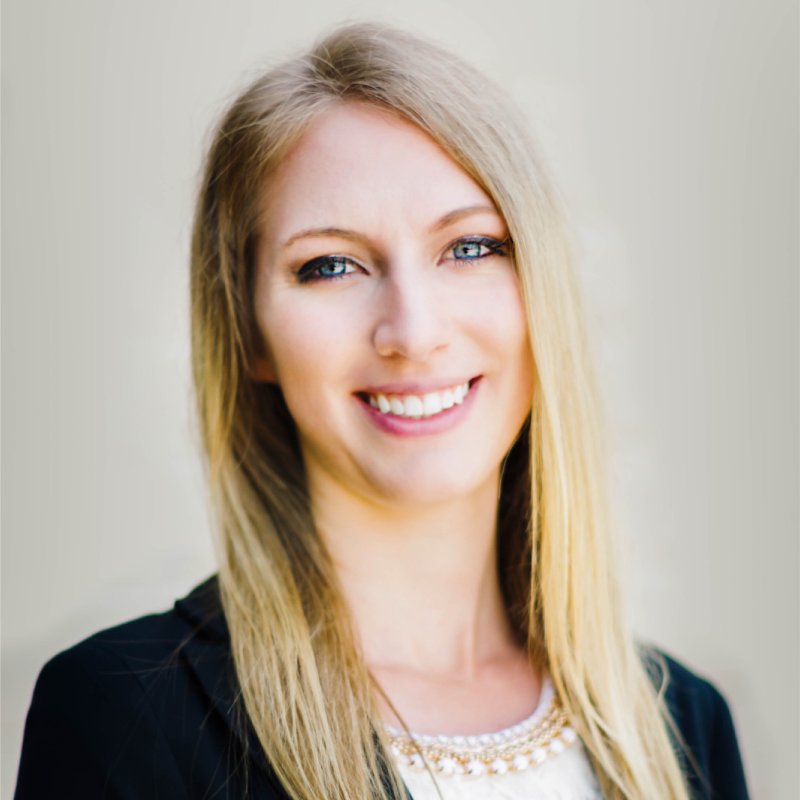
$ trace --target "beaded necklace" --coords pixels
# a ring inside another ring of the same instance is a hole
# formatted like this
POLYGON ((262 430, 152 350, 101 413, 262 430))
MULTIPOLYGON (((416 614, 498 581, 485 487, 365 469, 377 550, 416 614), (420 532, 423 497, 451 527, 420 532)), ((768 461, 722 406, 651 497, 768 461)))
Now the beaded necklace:
POLYGON ((544 683, 539 706, 530 717, 515 725, 498 732, 474 736, 435 736, 404 732, 389 725, 385 726, 388 735, 391 755, 399 766, 406 766, 416 770, 429 769, 442 776, 463 775, 478 777, 485 775, 497 775, 524 770, 537 765, 563 750, 578 739, 555 695, 551 683, 544 683))

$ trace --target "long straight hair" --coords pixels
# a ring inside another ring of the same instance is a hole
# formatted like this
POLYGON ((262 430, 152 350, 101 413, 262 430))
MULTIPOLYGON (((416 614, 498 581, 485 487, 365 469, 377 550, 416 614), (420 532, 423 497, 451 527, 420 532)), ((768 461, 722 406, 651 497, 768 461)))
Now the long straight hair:
POLYGON ((402 783, 388 759, 369 672, 362 660, 331 560, 314 526, 296 428, 278 387, 251 380, 251 366, 261 350, 253 310, 254 254, 261 202, 272 172, 319 114, 337 103, 362 102, 388 110, 424 131, 492 197, 508 225, 527 317, 535 367, 533 402, 528 420, 504 462, 498 511, 498 569, 509 618, 534 663, 548 669, 560 700, 587 749, 606 798, 689 798, 669 733, 674 727, 663 702, 666 674, 656 689, 624 619, 609 509, 603 421, 562 210, 526 127, 498 88, 471 67, 435 45, 383 25, 355 24, 335 30, 307 53, 261 75, 231 105, 217 127, 207 157, 195 216, 191 261, 193 372, 210 488, 217 514, 220 589, 244 711, 281 783, 295 800, 401 797, 402 783))

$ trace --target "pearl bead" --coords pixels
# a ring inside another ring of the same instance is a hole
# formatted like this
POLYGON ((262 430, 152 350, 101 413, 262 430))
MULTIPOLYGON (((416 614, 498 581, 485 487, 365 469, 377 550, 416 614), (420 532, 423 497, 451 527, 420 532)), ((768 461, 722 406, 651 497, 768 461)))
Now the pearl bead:
POLYGON ((448 757, 444 757, 438 762, 437 767, 440 772, 445 775, 452 775, 456 772, 457 764, 454 760, 448 757))
POLYGON ((567 742, 571 743, 575 741, 577 737, 576 731, 572 728, 567 726, 562 730, 561 734, 561 738, 567 742))
POLYGON ((492 761, 491 766, 492 772, 499 775, 505 774, 508 770, 508 763, 502 759, 498 758, 492 761))
POLYGON ((472 759, 466 766, 467 774, 477 777, 482 775, 486 772, 486 768, 484 764, 478 760, 472 759))
POLYGON ((547 757, 547 753, 542 747, 537 747, 532 752, 531 756, 536 763, 542 763, 547 757))
POLYGON ((518 770, 522 770, 526 769, 529 765, 529 759, 525 755, 519 754, 514 757, 512 762, 515 769, 518 770))

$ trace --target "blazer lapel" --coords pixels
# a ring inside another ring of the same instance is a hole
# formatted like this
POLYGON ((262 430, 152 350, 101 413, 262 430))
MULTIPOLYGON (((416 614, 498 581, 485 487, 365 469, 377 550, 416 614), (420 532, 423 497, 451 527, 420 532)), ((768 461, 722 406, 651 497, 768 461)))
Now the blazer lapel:
POLYGON ((239 697, 239 688, 230 648, 230 639, 219 596, 217 577, 213 576, 175 604, 175 612, 193 624, 195 633, 182 644, 181 654, 204 690, 213 708, 225 721, 247 755, 261 768, 268 772, 274 783, 278 785, 277 781, 254 731, 246 718, 243 705, 239 697))

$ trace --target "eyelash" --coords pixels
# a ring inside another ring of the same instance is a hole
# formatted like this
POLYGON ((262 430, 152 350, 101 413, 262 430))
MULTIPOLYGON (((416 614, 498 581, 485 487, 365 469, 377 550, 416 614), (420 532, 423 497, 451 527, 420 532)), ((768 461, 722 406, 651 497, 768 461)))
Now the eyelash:
POLYGON ((452 261, 476 261, 494 255, 507 256, 510 245, 510 239, 508 236, 503 242, 490 237, 472 236, 460 238, 447 246, 446 251, 450 251, 460 245, 476 244, 486 248, 489 251, 472 258, 453 258, 452 261))
MULTIPOLYGON (((338 265, 345 267, 357 263, 348 257, 332 255, 327 255, 312 259, 300 267, 296 274, 299 283, 304 283, 320 281, 326 282, 341 279, 352 273, 346 272, 325 276, 320 274, 319 270, 327 266, 338 265)), ((510 238, 501 241, 488 237, 475 236, 477 237, 465 237, 458 239, 447 246, 446 251, 450 251, 460 245, 476 244, 486 248, 488 252, 469 258, 451 258, 450 261, 459 262, 474 262, 493 255, 508 256, 511 243, 510 238)))

